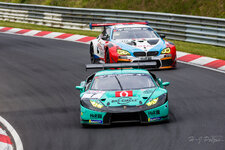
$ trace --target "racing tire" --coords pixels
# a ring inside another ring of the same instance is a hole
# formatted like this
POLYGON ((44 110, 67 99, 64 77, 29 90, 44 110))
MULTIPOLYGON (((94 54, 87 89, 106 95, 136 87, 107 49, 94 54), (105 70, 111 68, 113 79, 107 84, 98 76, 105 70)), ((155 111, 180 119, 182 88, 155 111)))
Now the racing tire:
POLYGON ((94 57, 94 53, 93 44, 91 44, 90 47, 90 59, 92 64, 95 64, 96 63, 96 59, 94 57))
POLYGON ((110 57, 108 49, 106 50, 105 63, 110 63, 110 57))

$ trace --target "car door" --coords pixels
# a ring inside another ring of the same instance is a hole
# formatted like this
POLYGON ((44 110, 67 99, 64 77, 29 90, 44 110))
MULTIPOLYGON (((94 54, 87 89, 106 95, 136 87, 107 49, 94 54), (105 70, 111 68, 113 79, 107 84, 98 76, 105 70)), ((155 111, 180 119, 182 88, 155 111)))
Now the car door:
POLYGON ((105 44, 108 42, 109 38, 109 34, 110 28, 104 28, 103 32, 99 35, 98 39, 98 43, 97 48, 99 55, 101 58, 104 58, 105 54, 105 44))

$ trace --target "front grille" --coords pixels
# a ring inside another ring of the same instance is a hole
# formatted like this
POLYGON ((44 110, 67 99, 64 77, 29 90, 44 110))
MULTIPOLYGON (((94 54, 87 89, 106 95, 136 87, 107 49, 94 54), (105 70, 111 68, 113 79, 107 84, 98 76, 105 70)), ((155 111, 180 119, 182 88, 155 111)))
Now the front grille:
POLYGON ((146 56, 146 52, 134 52, 134 55, 135 57, 146 56))
POLYGON ((130 113, 112 113, 111 117, 111 121, 113 122, 117 122, 130 121, 140 121, 140 113, 138 112, 134 112, 130 113))
POLYGON ((149 51, 149 53, 148 51, 146 55, 146 52, 134 52, 134 56, 136 57, 149 56, 157 56, 158 55, 158 51, 149 51))
POLYGON ((158 51, 149 51, 148 53, 147 51, 147 56, 157 56, 158 55, 158 51))

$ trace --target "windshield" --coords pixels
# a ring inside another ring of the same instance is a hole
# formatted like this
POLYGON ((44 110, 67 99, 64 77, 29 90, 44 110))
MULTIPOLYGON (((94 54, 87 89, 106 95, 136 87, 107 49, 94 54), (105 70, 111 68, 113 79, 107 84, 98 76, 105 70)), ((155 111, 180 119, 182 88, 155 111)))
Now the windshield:
POLYGON ((112 38, 113 40, 120 39, 131 39, 148 38, 158 38, 158 37, 151 28, 143 27, 135 27, 137 28, 131 27, 133 28, 129 27, 130 28, 126 27, 128 28, 123 28, 115 29, 113 30, 113 34, 112 38))
POLYGON ((140 89, 156 87, 150 75, 144 74, 116 74, 114 75, 109 75, 99 76, 95 77, 93 84, 91 88, 93 90, 129 90, 140 89))

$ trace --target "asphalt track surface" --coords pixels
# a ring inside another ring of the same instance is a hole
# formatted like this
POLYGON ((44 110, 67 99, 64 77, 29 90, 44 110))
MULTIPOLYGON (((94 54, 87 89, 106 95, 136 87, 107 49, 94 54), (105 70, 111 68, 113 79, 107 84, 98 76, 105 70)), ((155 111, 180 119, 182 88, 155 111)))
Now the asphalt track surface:
POLYGON ((74 89, 74 86, 79 84, 81 80, 84 80, 87 74, 83 65, 89 62, 88 45, 72 42, 22 36, 5 34, 0 34, 0 115, 10 122, 20 136, 25 150, 90 150, 151 150, 196 150, 225 150, 225 74, 201 68, 178 63, 178 69, 174 70, 154 71, 154 73, 165 81, 170 81, 171 85, 168 88, 169 94, 170 116, 170 123, 154 124, 148 126, 144 126, 139 124, 119 124, 104 128, 98 127, 83 129, 79 123, 79 92, 74 89), (208 137, 212 140, 213 136, 220 136, 219 141, 216 142, 200 139, 208 137))

